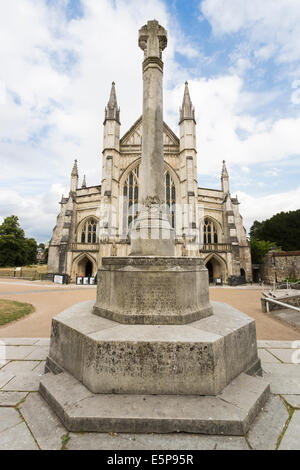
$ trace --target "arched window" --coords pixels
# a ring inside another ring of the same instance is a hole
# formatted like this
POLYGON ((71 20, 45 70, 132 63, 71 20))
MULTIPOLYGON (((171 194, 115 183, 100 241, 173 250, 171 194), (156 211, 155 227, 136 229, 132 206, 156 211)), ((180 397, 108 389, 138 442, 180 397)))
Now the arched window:
POLYGON ((139 186, 139 166, 138 166, 129 173, 127 178, 123 186, 123 234, 126 236, 129 230, 131 229, 132 221, 136 219, 137 215, 139 186))
POLYGON ((96 243, 97 241, 97 233, 96 235, 97 229, 97 224, 96 220, 92 219, 90 219, 86 221, 82 227, 81 232, 81 243, 96 243))
POLYGON ((171 177, 170 173, 167 171, 165 175, 165 195, 166 204, 168 205, 170 213, 170 221, 173 229, 175 226, 175 213, 176 195, 176 191, 175 184, 171 177))
POLYGON ((209 244, 218 243, 218 235, 216 227, 213 221, 209 219, 206 218, 204 221, 204 241, 203 239, 204 244, 209 244))

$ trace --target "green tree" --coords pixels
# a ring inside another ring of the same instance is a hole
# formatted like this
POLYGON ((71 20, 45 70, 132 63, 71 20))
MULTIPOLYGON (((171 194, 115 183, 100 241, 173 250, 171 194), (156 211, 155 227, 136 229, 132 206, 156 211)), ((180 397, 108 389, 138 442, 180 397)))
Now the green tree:
POLYGON ((36 261, 37 246, 36 241, 32 238, 26 239, 23 229, 19 225, 18 217, 14 215, 5 218, 3 222, 0 226, 0 266, 4 267, 23 266, 28 263, 35 263, 36 261))
POLYGON ((250 230, 250 238, 258 240, 272 240, 276 245, 281 247, 285 251, 291 251, 300 250, 300 208, 299 210, 286 212, 281 212, 262 222, 254 221, 254 222, 250 230))
POLYGON ((37 243, 35 239, 33 238, 27 238, 29 239, 25 239, 26 255, 26 264, 36 264, 37 262, 37 243))
POLYGON ((276 250, 281 250, 281 247, 277 246, 276 243, 268 241, 262 240, 258 240, 255 238, 251 238, 250 240, 251 256, 253 265, 254 264, 262 264, 264 260, 264 257, 267 252, 272 249, 272 247, 276 250))

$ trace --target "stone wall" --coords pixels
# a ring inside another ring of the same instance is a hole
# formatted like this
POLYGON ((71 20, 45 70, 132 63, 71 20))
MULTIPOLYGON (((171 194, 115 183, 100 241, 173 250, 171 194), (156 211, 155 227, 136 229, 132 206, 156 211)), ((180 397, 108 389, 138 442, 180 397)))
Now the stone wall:
POLYGON ((269 284, 273 284, 275 280, 275 271, 277 276, 277 282, 282 282, 288 278, 296 279, 300 279, 300 251, 288 252, 278 251, 274 251, 274 252, 270 250, 265 256, 264 260, 263 273, 263 281, 269 284))

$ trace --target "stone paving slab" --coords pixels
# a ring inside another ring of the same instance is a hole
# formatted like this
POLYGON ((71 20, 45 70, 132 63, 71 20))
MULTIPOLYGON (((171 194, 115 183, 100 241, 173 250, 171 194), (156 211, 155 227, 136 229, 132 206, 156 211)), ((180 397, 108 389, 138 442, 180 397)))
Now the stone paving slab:
POLYGON ((12 406, 14 407, 19 403, 26 397, 27 393, 28 392, 10 392, 0 391, 0 407, 5 406, 12 406))
POLYGON ((93 433, 70 433, 70 439, 66 447, 69 450, 154 450, 186 450, 190 449, 195 450, 250 450, 244 437, 218 436, 207 436, 184 433, 174 434, 117 434, 93 433))
POLYGON ((278 396, 272 396, 268 401, 261 412, 254 421, 248 434, 248 441, 252 448, 258 450, 275 450, 277 446, 278 436, 283 429, 289 417, 287 409, 282 399, 278 396))
POLYGON ((17 410, 7 407, 0 407, 0 433, 1 433, 16 425, 22 421, 22 420, 17 410))
POLYGON ((4 386, 11 380, 13 379, 14 376, 15 375, 9 372, 3 372, 1 369, 0 374, 0 389, 4 386))
POLYGON ((38 447, 33 437, 25 423, 21 421, 21 423, 1 433, 0 434, 0 450, 38 450, 38 447))
POLYGON ((296 349, 269 349, 269 352, 278 358, 281 362, 286 363, 294 364, 297 359, 297 355, 299 358, 299 354, 298 354, 296 349))
POLYGON ((282 450, 300 450, 300 411, 294 411, 291 420, 283 437, 280 444, 279 449, 282 450))
MULTIPOLYGON (((258 348, 279 348, 283 349, 286 348, 291 349, 293 345, 294 341, 287 341, 269 340, 258 340, 257 342, 258 348)), ((300 339, 300 332, 299 334, 299 341, 300 339)))
MULTIPOLYGON (((279 441, 279 449, 299 449, 300 433, 299 425, 300 403, 300 364, 283 363, 279 360, 287 359, 285 355, 295 351, 292 347, 292 341, 258 341, 259 353, 262 360, 262 366, 265 373, 264 380, 271 382, 271 389, 277 396, 272 395, 270 399, 265 405, 261 413, 255 420, 251 426, 247 437, 206 435, 185 433, 159 434, 138 434, 78 433, 72 432, 68 434, 61 422, 53 413, 46 403, 36 391, 31 391, 32 386, 37 387, 45 366, 45 360, 14 359, 6 361, 6 366, 15 362, 29 371, 25 374, 18 372, 18 366, 14 373, 4 371, 3 366, 0 373, 0 449, 14 450, 37 449, 60 449, 63 441, 68 449, 98 449, 129 450, 156 449, 160 450, 217 449, 228 449, 237 450, 253 448, 258 449, 275 449, 279 441), (292 413, 290 420, 285 402, 288 404, 292 413), (277 358, 272 354, 271 350, 276 350, 277 358), (19 387, 28 389, 21 392, 19 387), (12 391, 3 390, 9 387, 12 391), (30 371, 32 364, 36 366, 30 371)), ((6 339, 8 346, 36 346, 28 355, 37 348, 48 346, 50 338, 23 338, 6 339)), ((71 394, 82 400, 79 389, 73 389, 71 394)))
POLYGON ((13 345, 17 346, 26 345, 33 345, 37 344, 38 340, 37 338, 0 338, 0 342, 5 344, 8 345, 13 345))
POLYGON ((49 346, 39 346, 26 357, 26 360, 46 360, 48 356, 49 352, 49 346))
POLYGON ((258 351, 258 355, 262 362, 267 363, 280 363, 280 360, 277 358, 267 350, 263 349, 259 349, 258 351))
POLYGON ((9 372, 13 374, 24 373, 33 371, 33 370, 39 363, 39 361, 11 361, 1 370, 4 372, 9 372))
POLYGON ((282 395, 282 396, 291 407, 297 409, 297 408, 300 409, 300 394, 298 395, 282 395))
POLYGON ((35 438, 40 448, 44 450, 57 450, 61 449, 63 436, 67 434, 67 431, 58 418, 38 393, 31 393, 25 401, 21 405, 19 409, 28 426, 35 438), (36 410, 39 410, 37 414, 36 410))
POLYGON ((7 359, 12 360, 23 360, 32 352, 36 349, 36 346, 32 345, 18 346, 7 345, 5 348, 5 355, 4 359, 7 360, 7 359))
POLYGON ((17 375, 13 378, 3 387, 2 388, 3 391, 38 391, 41 378, 41 374, 40 374, 32 372, 31 373, 23 374, 19 374, 17 375))

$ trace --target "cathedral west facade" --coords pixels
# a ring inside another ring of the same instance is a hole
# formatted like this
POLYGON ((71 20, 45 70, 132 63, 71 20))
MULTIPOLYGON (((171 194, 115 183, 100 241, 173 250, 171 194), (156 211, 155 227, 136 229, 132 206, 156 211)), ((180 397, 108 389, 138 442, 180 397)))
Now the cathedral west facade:
MULTIPOLYGON (((69 275, 72 282, 79 276, 91 276, 95 274, 103 256, 128 256, 130 247, 130 231, 138 212, 139 184, 142 143, 142 116, 120 139, 120 110, 117 103, 115 85, 113 82, 108 104, 105 111, 101 184, 88 187, 84 178, 80 188, 77 164, 76 160, 71 175, 70 191, 67 197, 62 197, 60 210, 49 247, 48 273, 69 275)), ((195 113, 186 82, 179 122, 179 137, 164 123, 163 133, 164 141, 164 161, 165 201, 169 209, 169 216, 175 235, 176 256, 200 256, 208 269, 210 282, 214 284, 219 277, 225 284, 230 276, 243 276, 248 281, 252 279, 252 272, 250 250, 237 198, 231 197, 228 172, 223 160, 220 189, 198 187, 197 172, 196 129, 195 113)))

